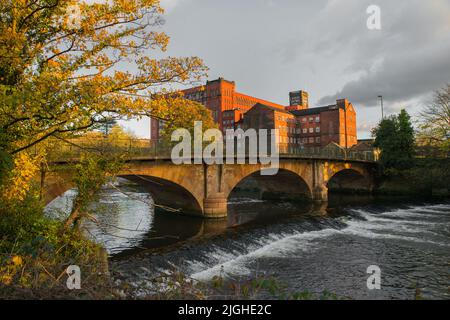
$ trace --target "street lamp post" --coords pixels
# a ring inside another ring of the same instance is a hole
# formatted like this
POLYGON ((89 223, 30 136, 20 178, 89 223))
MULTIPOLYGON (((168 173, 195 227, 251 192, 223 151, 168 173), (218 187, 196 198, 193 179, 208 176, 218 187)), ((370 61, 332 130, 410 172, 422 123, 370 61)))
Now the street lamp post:
POLYGON ((381 107, 382 119, 384 119, 384 110, 383 97, 384 96, 380 95, 377 97, 379 98, 381 103, 381 107))

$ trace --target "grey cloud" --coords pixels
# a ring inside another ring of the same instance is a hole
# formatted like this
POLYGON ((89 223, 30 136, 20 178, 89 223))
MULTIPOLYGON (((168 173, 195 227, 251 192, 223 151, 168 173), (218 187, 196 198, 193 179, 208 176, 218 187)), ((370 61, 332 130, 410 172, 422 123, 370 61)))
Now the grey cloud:
POLYGON ((163 0, 171 7, 166 16, 166 23, 162 28, 171 38, 168 54, 174 56, 188 56, 193 55, 201 57, 210 68, 210 79, 222 76, 236 81, 239 91, 280 103, 287 103, 289 90, 306 89, 310 94, 311 105, 325 104, 339 97, 348 98, 356 107, 361 130, 368 132, 369 126, 379 119, 380 113, 378 109, 369 107, 377 105, 377 94, 384 94, 387 110, 396 111, 401 104, 409 104, 415 109, 434 90, 441 87, 450 80, 450 0, 311 0, 163 0), (381 32, 369 31, 366 27, 366 8, 372 4, 378 4, 382 10, 382 28, 381 32))
POLYGON ((360 77, 347 82, 336 94, 325 96, 319 100, 319 103, 326 103, 334 100, 338 97, 346 97, 358 104, 366 106, 373 106, 377 104, 377 95, 382 94, 386 101, 393 103, 422 97, 450 82, 450 5, 447 1, 437 0, 433 1, 410 1, 406 3, 399 1, 386 6, 382 11, 387 13, 384 19, 384 29, 378 38, 375 30, 374 37, 361 36, 356 39, 361 49, 355 48, 351 63, 346 69, 361 73, 360 77), (370 69, 376 61, 381 62, 375 70, 370 69))
POLYGON ((427 94, 431 91, 441 88, 445 83, 450 82, 450 45, 445 48, 437 50, 433 48, 418 49, 402 55, 388 56, 377 71, 369 73, 356 80, 348 82, 337 94, 325 97, 320 99, 319 103, 324 103, 335 100, 338 97, 347 97, 357 104, 374 105, 379 94, 382 94, 386 100, 392 102, 415 98, 427 94))

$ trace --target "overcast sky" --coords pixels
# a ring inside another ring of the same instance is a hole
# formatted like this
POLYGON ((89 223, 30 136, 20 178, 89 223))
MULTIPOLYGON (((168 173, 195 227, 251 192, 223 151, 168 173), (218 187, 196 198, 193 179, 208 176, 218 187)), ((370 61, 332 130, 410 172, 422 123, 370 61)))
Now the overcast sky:
MULTIPOLYGON (((358 119, 358 138, 367 138, 371 129, 382 117, 377 96, 383 95, 387 114, 394 113, 405 107, 413 116, 431 99, 433 91, 450 82, 450 0, 309 0, 161 0, 167 10, 165 24, 162 28, 171 38, 168 54, 175 56, 200 56, 210 69, 209 80, 220 76, 236 81, 238 91, 275 102, 287 105, 289 91, 303 89, 309 91, 311 107, 332 103, 338 98, 348 98, 356 108, 358 119), (381 9, 381 30, 368 30, 366 22, 369 16, 365 11, 370 4, 378 5, 381 9)), ((127 126, 140 136, 149 137, 148 121, 130 122, 127 126)))

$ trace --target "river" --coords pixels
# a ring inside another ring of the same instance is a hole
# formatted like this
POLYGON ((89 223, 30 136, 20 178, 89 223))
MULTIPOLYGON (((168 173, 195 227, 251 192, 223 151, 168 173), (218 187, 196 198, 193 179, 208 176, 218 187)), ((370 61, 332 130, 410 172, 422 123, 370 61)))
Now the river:
MULTIPOLYGON (((104 245, 111 257, 111 267, 120 278, 129 282, 134 286, 136 295, 146 295, 151 289, 151 279, 162 273, 176 269, 199 281, 209 281, 216 275, 235 281, 249 280, 261 276, 273 277, 285 285, 287 291, 319 293, 326 291, 331 292, 342 298, 359 299, 414 299, 417 287, 423 299, 450 299, 450 202, 404 199, 395 201, 361 196, 347 197, 331 197, 328 205, 319 205, 284 202, 273 203, 257 200, 250 194, 235 194, 229 203, 229 218, 224 220, 209 221, 166 212, 155 209, 151 196, 140 186, 120 178, 115 187, 105 187, 99 199, 92 207, 99 222, 84 222, 84 229, 87 235, 104 245), (374 265, 381 269, 381 290, 371 290, 367 289, 367 268, 374 265)), ((47 206, 47 213, 53 215, 64 215, 70 208, 70 201, 77 192, 70 190, 47 206)), ((264 294, 258 298, 271 298, 264 294)))

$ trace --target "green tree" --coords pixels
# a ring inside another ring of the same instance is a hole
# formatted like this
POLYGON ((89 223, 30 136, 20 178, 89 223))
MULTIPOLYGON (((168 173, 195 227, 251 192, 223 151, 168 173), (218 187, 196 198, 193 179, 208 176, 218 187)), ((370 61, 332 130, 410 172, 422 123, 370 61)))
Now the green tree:
POLYGON ((412 166, 411 165, 413 162, 414 157, 415 137, 414 129, 412 125, 410 115, 403 108, 397 118, 398 128, 398 138, 397 136, 399 151, 401 152, 400 165, 404 167, 412 166))
POLYGON ((107 156, 104 155, 86 154, 76 167, 77 172, 74 177, 74 183, 77 189, 77 195, 74 200, 71 212, 65 223, 65 229, 67 230, 72 227, 77 227, 82 218, 93 218, 89 213, 89 205, 96 200, 102 188, 107 182, 111 182, 122 166, 121 156, 112 154, 107 156))
POLYGON ((394 115, 384 119, 379 123, 378 127, 374 129, 372 133, 375 137, 375 147, 380 148, 381 152, 380 160, 385 168, 400 169, 406 169, 411 167, 414 162, 414 130, 412 126, 409 114, 403 109, 398 116, 394 115))
POLYGON ((375 137, 375 141, 374 146, 381 150, 380 159, 381 163, 386 167, 390 167, 394 166, 397 158, 398 158, 396 146, 397 142, 396 141, 397 128, 396 123, 396 116, 392 116, 383 119, 373 131, 372 133, 375 137))

